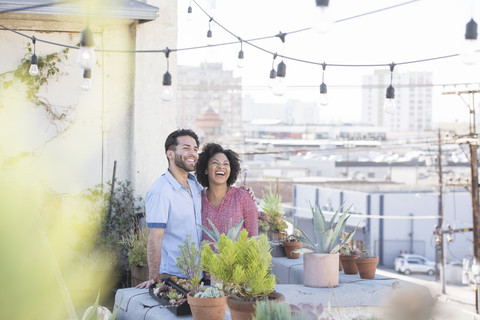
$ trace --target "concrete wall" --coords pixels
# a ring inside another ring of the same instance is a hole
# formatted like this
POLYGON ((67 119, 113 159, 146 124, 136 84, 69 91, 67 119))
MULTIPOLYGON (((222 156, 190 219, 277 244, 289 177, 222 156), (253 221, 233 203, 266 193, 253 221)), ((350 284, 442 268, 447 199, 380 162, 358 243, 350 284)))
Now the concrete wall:
MULTIPOLYGON (((29 179, 41 181, 49 188, 59 193, 75 194, 95 185, 112 179, 114 161, 117 161, 116 178, 132 180, 137 193, 143 195, 154 180, 166 169, 167 164, 162 146, 166 137, 175 127, 175 100, 165 103, 160 100, 160 90, 163 74, 166 70, 165 54, 97 53, 97 63, 92 70, 92 89, 87 92, 80 90, 83 71, 76 64, 77 50, 71 49, 66 60, 57 66, 62 70, 57 81, 54 77, 41 90, 39 95, 47 100, 57 111, 70 110, 66 120, 53 123, 46 118, 44 110, 35 106, 26 99, 25 86, 17 85, 7 90, 0 90, 0 154, 3 162, 17 164, 29 179), (56 131, 69 127, 61 136, 54 138, 56 131)), ((96 48, 123 50, 176 48, 177 28, 177 2, 156 0, 146 2, 159 8, 160 16, 157 20, 140 24, 133 20, 121 19, 106 19, 89 21, 93 31, 96 48)), ((13 14, 2 16, 2 24, 8 27, 44 40, 76 46, 80 38, 80 32, 85 26, 85 18, 13 14)), ((1 29, 0 38, 2 57, 0 64, 0 74, 16 69, 26 52, 25 46, 29 39, 1 29)), ((37 55, 59 52, 62 48, 37 41, 36 51, 37 55)), ((170 70, 175 90, 176 62, 175 54, 170 54, 170 70)))

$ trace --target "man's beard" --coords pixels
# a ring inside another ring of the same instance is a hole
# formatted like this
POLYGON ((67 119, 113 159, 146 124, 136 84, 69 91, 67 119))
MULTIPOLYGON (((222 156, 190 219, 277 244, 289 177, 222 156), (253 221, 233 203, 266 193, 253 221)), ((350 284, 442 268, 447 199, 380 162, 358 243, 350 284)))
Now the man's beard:
POLYGON ((175 153, 174 162, 176 166, 185 170, 185 171, 190 172, 194 170, 195 168, 195 164, 190 164, 185 161, 182 159, 182 155, 178 154, 175 153))

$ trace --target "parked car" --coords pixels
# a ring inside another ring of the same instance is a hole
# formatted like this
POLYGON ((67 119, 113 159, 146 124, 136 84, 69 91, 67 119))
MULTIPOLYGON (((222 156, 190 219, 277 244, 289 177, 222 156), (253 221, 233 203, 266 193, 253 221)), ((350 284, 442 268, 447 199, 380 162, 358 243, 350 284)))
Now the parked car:
POLYGON ((407 275, 411 273, 425 273, 432 276, 435 272, 435 262, 431 261, 420 255, 410 254, 401 254, 395 258, 395 270, 399 273, 403 273, 407 275))

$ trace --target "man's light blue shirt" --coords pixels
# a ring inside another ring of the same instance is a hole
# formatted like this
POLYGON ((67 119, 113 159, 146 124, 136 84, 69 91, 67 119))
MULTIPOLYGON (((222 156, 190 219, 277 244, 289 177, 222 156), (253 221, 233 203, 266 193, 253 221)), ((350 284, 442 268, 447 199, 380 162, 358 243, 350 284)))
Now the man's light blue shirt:
POLYGON ((199 227, 202 224, 201 219, 201 192, 202 188, 193 175, 189 173, 187 180, 192 194, 181 184, 175 179, 171 173, 167 170, 161 177, 157 179, 147 192, 145 201, 146 209, 146 219, 148 228, 165 228, 162 244, 161 262, 159 269, 159 273, 165 273, 185 278, 186 276, 176 266, 176 257, 180 256, 179 244, 183 244, 183 242, 189 233, 192 241, 194 241, 199 249, 202 238, 202 233, 199 227))

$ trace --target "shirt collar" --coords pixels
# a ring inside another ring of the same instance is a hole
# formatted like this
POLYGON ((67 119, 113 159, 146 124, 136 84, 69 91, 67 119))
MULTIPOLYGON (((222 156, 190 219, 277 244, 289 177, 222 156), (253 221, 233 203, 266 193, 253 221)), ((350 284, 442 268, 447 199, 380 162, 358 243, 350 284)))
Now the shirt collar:
MULTIPOLYGON (((182 184, 178 182, 168 169, 167 168, 166 175, 165 173, 168 182, 172 185, 172 187, 176 190, 180 189, 182 186, 182 184)), ((191 173, 188 173, 188 179, 195 181, 197 181, 196 180, 195 176, 191 173)))

